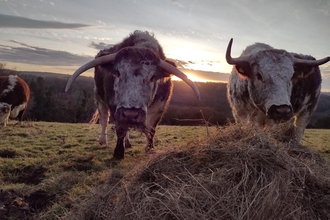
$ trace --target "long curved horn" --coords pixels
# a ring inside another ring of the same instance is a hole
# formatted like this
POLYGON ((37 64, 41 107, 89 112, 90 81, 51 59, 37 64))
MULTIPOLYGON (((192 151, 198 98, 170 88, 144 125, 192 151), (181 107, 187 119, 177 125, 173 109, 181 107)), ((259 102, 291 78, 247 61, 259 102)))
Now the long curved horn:
POLYGON ((159 66, 165 70, 181 79, 185 82, 192 88, 196 95, 199 101, 200 99, 201 101, 200 93, 198 89, 194 83, 182 72, 178 69, 172 65, 162 60, 161 61, 159 66))
POLYGON ((329 60, 330 62, 330 56, 328 57, 326 57, 322 59, 316 60, 308 60, 296 58, 294 58, 294 64, 304 64, 308 65, 315 66, 321 65, 327 63, 329 60))
POLYGON ((66 86, 65 91, 66 92, 70 89, 71 85, 78 76, 89 69, 99 65, 105 64, 105 63, 113 61, 115 59, 116 53, 115 54, 111 54, 99 57, 85 64, 76 70, 72 76, 69 79, 66 86))
POLYGON ((227 47, 226 54, 226 60, 228 64, 235 65, 242 63, 247 63, 249 60, 249 56, 247 56, 236 58, 232 58, 231 55, 231 49, 233 41, 233 38, 231 38, 227 47))

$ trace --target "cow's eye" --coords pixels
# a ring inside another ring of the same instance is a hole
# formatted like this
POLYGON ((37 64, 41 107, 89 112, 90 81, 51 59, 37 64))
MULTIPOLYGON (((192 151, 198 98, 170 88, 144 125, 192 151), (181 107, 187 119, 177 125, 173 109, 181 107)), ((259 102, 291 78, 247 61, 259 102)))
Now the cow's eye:
POLYGON ((143 60, 139 63, 143 65, 149 66, 153 63, 152 62, 148 60, 143 60))
POLYGON ((256 73, 258 74, 256 75, 258 80, 262 81, 263 79, 261 74, 260 73, 256 73))

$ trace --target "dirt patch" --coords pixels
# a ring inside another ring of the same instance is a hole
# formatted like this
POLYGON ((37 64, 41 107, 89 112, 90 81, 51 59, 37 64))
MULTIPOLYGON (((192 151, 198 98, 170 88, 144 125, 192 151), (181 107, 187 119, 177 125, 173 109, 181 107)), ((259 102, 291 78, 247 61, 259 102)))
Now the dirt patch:
POLYGON ((6 172, 3 172, 3 179, 5 182, 16 183, 20 183, 31 184, 36 185, 40 183, 44 177, 47 170, 47 169, 42 166, 26 166, 22 168, 8 169, 7 168, 6 172))
POLYGON ((8 148, 4 148, 6 149, 0 149, 0 157, 3 158, 13 158, 17 156, 18 155, 16 150, 14 149, 8 148))
POLYGON ((52 205, 51 201, 55 198, 55 195, 50 195, 46 192, 42 190, 35 191, 29 195, 24 195, 17 191, 13 190, 5 190, 7 191, 0 190, 0 219, 35 219, 36 213, 40 213, 43 209, 44 211, 48 206, 52 205))
POLYGON ((85 155, 81 156, 74 156, 70 158, 67 159, 67 162, 62 165, 63 170, 68 171, 72 170, 81 171, 87 171, 92 170, 95 166, 93 159, 94 159, 94 155, 85 155))

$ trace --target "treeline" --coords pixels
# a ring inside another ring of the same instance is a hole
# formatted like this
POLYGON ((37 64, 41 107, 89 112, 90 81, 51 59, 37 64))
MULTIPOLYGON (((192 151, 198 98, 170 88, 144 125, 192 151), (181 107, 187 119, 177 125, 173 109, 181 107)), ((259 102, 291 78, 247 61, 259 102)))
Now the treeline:
MULTIPOLYGON (((77 123, 82 123, 89 122, 96 109, 93 96, 93 78, 81 76, 77 78, 69 92, 65 93, 64 91, 69 75, 31 72, 17 72, 12 70, 0 69, 0 75, 6 75, 13 74, 18 75, 27 82, 30 87, 31 92, 31 96, 27 111, 25 115, 25 120, 54 122, 77 123)), ((209 82, 205 83, 197 82, 196 84, 202 96, 202 101, 198 101, 193 91, 188 85, 181 81, 174 81, 173 95, 168 109, 162 121, 162 124, 173 125, 201 125, 203 118, 213 125, 223 125, 233 120, 230 107, 226 95, 226 83, 213 83, 209 82)), ((330 128, 330 95, 326 94, 322 94, 318 107, 309 125, 310 128, 330 128)))
POLYGON ((95 106, 93 96, 93 83, 92 78, 82 77, 77 80, 77 87, 68 93, 63 92, 69 76, 61 74, 18 72, 11 70, 0 70, 0 75, 9 75, 11 74, 20 76, 24 80, 26 81, 30 88, 31 94, 27 110, 23 120, 54 122, 65 122, 69 123, 88 122, 88 118, 95 112, 95 106))
POLYGON ((312 117, 308 126, 310 128, 321 128, 330 129, 330 93, 321 93, 320 100, 319 100, 317 108, 312 117))

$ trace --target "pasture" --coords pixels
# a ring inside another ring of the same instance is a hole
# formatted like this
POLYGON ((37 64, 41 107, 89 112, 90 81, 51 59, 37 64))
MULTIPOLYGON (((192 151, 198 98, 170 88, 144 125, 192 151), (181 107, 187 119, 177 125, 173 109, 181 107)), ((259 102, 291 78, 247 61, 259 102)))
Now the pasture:
MULTIPOLYGON (((0 213, 1 219, 59 219, 68 214, 79 203, 88 197, 95 188, 107 182, 115 170, 125 174, 135 169, 139 163, 145 163, 155 155, 145 155, 144 151, 145 143, 145 136, 139 132, 131 132, 130 137, 133 147, 125 152, 125 160, 113 160, 112 155, 115 144, 115 134, 110 128, 108 132, 109 147, 102 147, 98 145, 99 126, 90 127, 86 124, 51 123, 41 122, 26 122, 21 126, 15 126, 12 120, 5 129, 0 130, 0 166, 1 176, 0 180, 1 190, 0 200, 1 206, 0 213)), ((158 154, 170 151, 176 151, 196 145, 203 145, 203 139, 207 138, 206 128, 201 126, 158 126, 155 138, 155 149, 158 154)), ((313 150, 322 154, 329 164, 330 158, 330 130, 308 129, 303 139, 303 145, 307 146, 313 150)), ((221 129, 214 127, 209 127, 210 136, 217 135, 221 129)))

